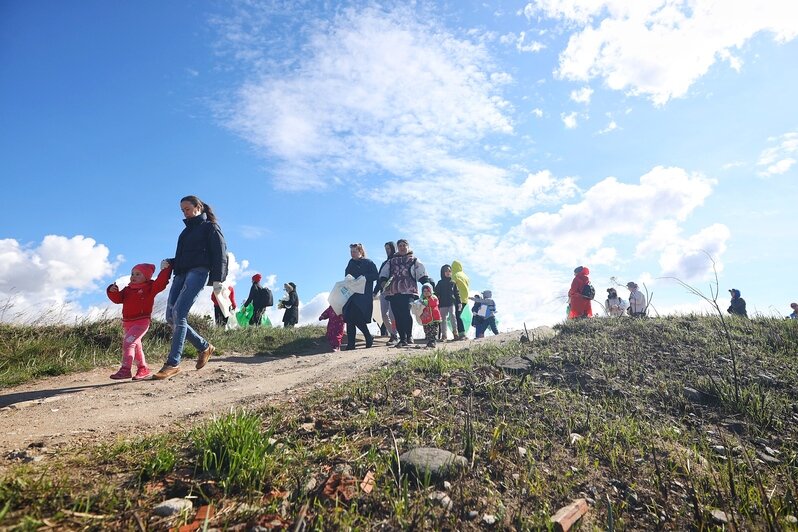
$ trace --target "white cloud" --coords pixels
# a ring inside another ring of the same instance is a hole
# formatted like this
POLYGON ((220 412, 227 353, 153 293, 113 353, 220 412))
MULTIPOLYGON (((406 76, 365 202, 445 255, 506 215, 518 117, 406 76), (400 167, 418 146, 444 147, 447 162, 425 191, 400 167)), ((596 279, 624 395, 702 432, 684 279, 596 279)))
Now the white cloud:
POLYGON ((568 28, 575 28, 566 48, 560 55, 560 63, 556 73, 559 78, 584 82, 601 77, 609 88, 647 96, 657 105, 662 105, 670 99, 684 96, 695 81, 702 76, 719 60, 726 60, 735 71, 741 69, 741 60, 733 53, 759 32, 770 32, 778 43, 793 40, 798 34, 798 2, 751 2, 747 0, 696 0, 689 2, 669 0, 644 0, 632 2, 620 0, 537 0, 527 4, 523 11, 527 18, 542 17, 561 21, 568 28))
POLYGON ((38 245, 26 246, 13 239, 0 240, 0 298, 5 309, 0 317, 1 321, 28 321, 55 315, 68 319, 80 316, 83 311, 72 301, 82 294, 99 288, 98 282, 110 275, 123 257, 117 257, 114 263, 109 261, 109 249, 91 238, 81 235, 70 237, 48 234, 38 245))
POLYGON ((573 101, 578 103, 589 104, 594 91, 589 87, 584 87, 577 90, 570 91, 570 99, 573 101))
POLYGON ((598 131, 598 134, 606 134, 616 130, 618 127, 617 123, 613 120, 610 120, 606 127, 598 131))
POLYGON ((543 110, 539 108, 536 108, 532 110, 532 112, 536 117, 541 118, 542 118, 544 114, 543 110))
POLYGON ((249 240, 253 240, 258 239, 271 234, 271 229, 264 227, 247 225, 243 225, 238 228, 242 237, 249 240))
POLYGON ((580 203, 563 205, 556 213, 538 212, 524 219, 522 225, 530 237, 541 238, 550 242, 544 252, 549 259, 558 264, 569 265, 584 259, 591 250, 598 249, 609 235, 626 235, 632 237, 641 237, 649 227, 664 219, 682 221, 710 195, 714 181, 699 174, 690 174, 679 168, 656 167, 641 177, 639 185, 622 183, 610 176, 596 184, 584 193, 580 203))
POLYGON ((731 236, 728 228, 721 224, 713 224, 686 239, 666 246, 661 255, 659 261, 663 276, 680 278, 684 281, 691 281, 704 279, 713 274, 713 262, 710 257, 715 259, 714 269, 719 273, 723 270, 723 264, 718 258, 726 251, 726 242, 731 236))
POLYGON ((577 117, 577 112, 572 112, 567 114, 565 113, 561 113, 561 119, 567 129, 573 129, 578 126, 577 117))
POLYGON ((516 49, 522 52, 532 52, 532 53, 540 51, 545 48, 545 45, 537 41, 533 40, 528 41, 526 40, 527 36, 525 32, 521 31, 516 42, 516 49))
POLYGON ((456 38, 447 31, 421 21, 410 8, 388 12, 372 8, 359 11, 345 10, 328 23, 310 27, 302 58, 283 71, 266 73, 242 86, 229 125, 268 155, 282 161, 275 178, 277 186, 297 189, 324 186, 336 178, 346 180, 366 172, 383 171, 407 177, 443 165, 458 164, 460 147, 491 133, 512 133, 512 124, 506 113, 510 105, 498 95, 500 87, 511 80, 509 75, 496 69, 482 44, 456 38))
POLYGON ((795 165, 796 161, 795 157, 798 156, 798 132, 789 132, 779 137, 770 138, 769 141, 777 145, 764 149, 760 156, 756 164, 764 169, 757 173, 762 177, 769 177, 775 175, 780 175, 786 173, 795 165))

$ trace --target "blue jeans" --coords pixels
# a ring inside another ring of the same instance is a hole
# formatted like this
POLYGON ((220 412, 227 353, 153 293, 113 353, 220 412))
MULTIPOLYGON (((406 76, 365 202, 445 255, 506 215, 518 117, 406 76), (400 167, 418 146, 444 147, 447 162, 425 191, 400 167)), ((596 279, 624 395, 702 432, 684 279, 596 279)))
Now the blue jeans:
POLYGON ((173 278, 166 309, 166 321, 172 326, 173 334, 170 352, 166 363, 171 366, 179 366, 186 339, 200 352, 204 351, 211 345, 188 325, 187 317, 199 294, 207 283, 209 272, 208 268, 194 268, 185 273, 175 275, 173 278))

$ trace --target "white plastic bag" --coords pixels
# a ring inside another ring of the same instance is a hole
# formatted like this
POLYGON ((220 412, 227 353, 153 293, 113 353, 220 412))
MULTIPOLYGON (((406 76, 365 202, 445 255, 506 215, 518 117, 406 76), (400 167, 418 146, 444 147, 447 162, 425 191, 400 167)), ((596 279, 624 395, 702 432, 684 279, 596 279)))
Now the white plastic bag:
POLYGON ((215 296, 218 303, 219 308, 222 314, 225 318, 229 318, 230 314, 230 308, 232 307, 232 303, 229 298, 230 294, 230 290, 227 286, 223 286, 220 292, 217 293, 214 291, 215 296))
POLYGON ((416 321, 420 325, 422 325, 421 318, 424 309, 424 305, 420 299, 415 299, 417 300, 412 301, 410 305, 411 314, 413 315, 416 321))
POLYGON ((335 312, 340 315, 342 312, 343 307, 351 296, 356 293, 363 294, 365 290, 366 279, 363 275, 356 279, 348 274, 345 279, 336 283, 328 296, 328 302, 335 312))

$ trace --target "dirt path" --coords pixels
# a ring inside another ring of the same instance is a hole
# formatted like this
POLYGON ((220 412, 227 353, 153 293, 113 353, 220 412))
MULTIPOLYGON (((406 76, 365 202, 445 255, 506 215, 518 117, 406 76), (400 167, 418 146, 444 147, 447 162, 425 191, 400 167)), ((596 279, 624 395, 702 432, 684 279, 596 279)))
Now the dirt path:
MULTIPOLYGON (((237 404, 250 406, 276 399, 284 399, 307 388, 345 380, 374 368, 388 364, 400 355, 415 355, 431 352, 419 347, 398 349, 385 347, 385 339, 377 339, 373 348, 331 353, 276 357, 246 355, 229 353, 214 358, 200 371, 194 370, 194 360, 186 360, 181 364, 182 372, 169 381, 111 381, 108 377, 115 368, 103 368, 84 373, 56 377, 6 390, 0 396, 0 455, 7 456, 11 450, 21 450, 30 446, 52 448, 67 443, 101 440, 111 436, 156 432, 226 411, 237 404)), ((439 344, 445 350, 460 350, 477 342, 504 342, 519 338, 520 333, 511 332, 479 339, 439 344)))

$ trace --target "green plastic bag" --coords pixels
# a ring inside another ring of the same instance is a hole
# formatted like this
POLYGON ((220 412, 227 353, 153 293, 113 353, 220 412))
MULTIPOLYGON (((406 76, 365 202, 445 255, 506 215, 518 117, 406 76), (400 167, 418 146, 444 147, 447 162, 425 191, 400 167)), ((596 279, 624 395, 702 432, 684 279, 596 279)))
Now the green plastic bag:
POLYGON ((252 303, 243 308, 240 308, 236 315, 236 319, 240 327, 247 327, 252 316, 253 312, 253 308, 252 303))
POLYGON ((462 321, 464 326, 465 331, 468 331, 470 329, 472 320, 472 314, 470 305, 464 305, 460 315, 462 321))
POLYGON ((264 313, 261 320, 261 324, 260 325, 264 327, 271 328, 272 324, 270 320, 266 314, 264 313))

